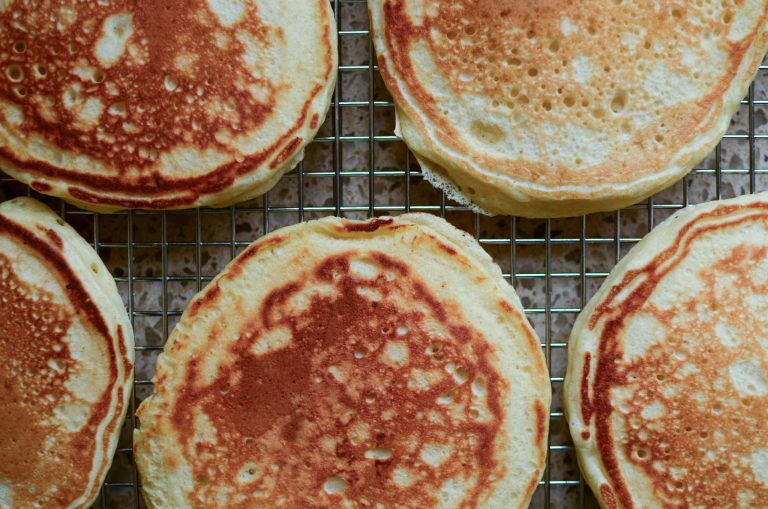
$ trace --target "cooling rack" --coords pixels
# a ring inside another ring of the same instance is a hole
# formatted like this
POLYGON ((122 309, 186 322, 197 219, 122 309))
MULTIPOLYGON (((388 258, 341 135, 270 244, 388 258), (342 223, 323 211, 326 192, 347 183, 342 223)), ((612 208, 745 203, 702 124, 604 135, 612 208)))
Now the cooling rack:
MULTIPOLYGON (((640 204, 615 212, 555 220, 539 220, 481 216, 449 200, 425 181, 416 162, 394 133, 394 107, 380 79, 370 38, 365 0, 330 0, 336 16, 340 54, 339 77, 332 106, 317 139, 308 147, 305 160, 267 195, 232 208, 163 212, 134 211, 107 215, 94 214, 38 194, 0 173, 0 200, 27 193, 51 205, 91 243, 114 275, 136 332, 136 363, 135 384, 129 415, 151 393, 155 359, 189 300, 252 240, 279 227, 327 215, 359 219, 415 211, 434 213, 473 234, 499 265, 506 279, 515 286, 530 320, 540 336, 554 390, 547 469, 530 506, 534 508, 584 508, 597 507, 579 472, 562 409, 562 387, 565 373, 568 335, 576 316, 618 260, 655 225, 683 206, 768 189, 768 66, 765 61, 722 142, 693 172, 675 185, 640 204)), ((130 415, 122 433, 115 460, 94 508, 144 508, 132 456, 131 431, 137 423, 130 415)))

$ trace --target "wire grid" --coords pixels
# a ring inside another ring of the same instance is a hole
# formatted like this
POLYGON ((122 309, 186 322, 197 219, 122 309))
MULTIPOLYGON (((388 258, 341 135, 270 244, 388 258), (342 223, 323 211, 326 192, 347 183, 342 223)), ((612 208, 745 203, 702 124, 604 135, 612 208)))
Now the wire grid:
POLYGON ((500 266, 504 276, 518 291, 530 320, 540 336, 554 392, 547 469, 530 507, 598 507, 580 475, 562 409, 562 387, 567 359, 567 337, 576 316, 618 260, 654 226, 675 211, 690 204, 768 189, 768 66, 765 62, 723 141, 701 165, 680 182, 643 203, 611 213, 556 220, 535 220, 504 217, 488 218, 456 204, 425 182, 418 166, 401 141, 392 134, 394 125, 393 104, 381 82, 369 34, 365 0, 330 0, 336 16, 340 53, 339 78, 327 120, 297 171, 291 172, 267 195, 234 208, 160 212, 135 211, 106 215, 95 214, 38 194, 0 173, 0 199, 31 194, 52 206, 91 243, 112 272, 127 307, 136 333, 136 372, 133 397, 116 456, 95 508, 144 508, 132 454, 131 430, 137 425, 134 414, 140 402, 151 393, 154 361, 188 301, 252 240, 281 226, 331 214, 353 219, 417 211, 435 213, 474 235, 500 266))

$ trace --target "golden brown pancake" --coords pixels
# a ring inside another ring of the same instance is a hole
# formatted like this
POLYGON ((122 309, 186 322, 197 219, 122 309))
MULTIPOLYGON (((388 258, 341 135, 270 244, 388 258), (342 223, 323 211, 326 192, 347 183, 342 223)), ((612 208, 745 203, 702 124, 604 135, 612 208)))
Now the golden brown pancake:
POLYGON ((93 502, 110 465, 127 407, 132 386, 133 338, 130 323, 111 276, 89 245, 47 207, 29 198, 18 198, 0 205, 0 437, 0 509, 57 508, 86 508, 93 502))
POLYGON ((154 394, 140 406, 135 448, 145 497, 151 508, 344 507, 526 507, 542 473, 545 461, 550 385, 539 341, 525 318, 515 293, 477 242, 435 216, 412 214, 357 223, 332 217, 282 229, 255 242, 190 304, 157 363, 154 394))
POLYGON ((768 506, 768 304, 768 193, 695 206, 680 212, 652 231, 624 258, 578 318, 569 344, 569 364, 565 384, 565 407, 582 470, 603 507, 616 509, 751 508, 768 506))
POLYGON ((371 21, 381 74, 394 99, 402 137, 420 161, 428 179, 456 199, 490 212, 536 217, 560 217, 614 209, 637 202, 681 178, 708 154, 725 132, 768 47, 768 0, 730 2, 618 0, 369 0, 371 21))
POLYGON ((13 0, 0 2, 0 167, 42 193, 59 196, 86 208, 102 211, 124 208, 169 209, 208 205, 222 206, 258 196, 268 190, 303 157, 303 147, 312 139, 327 112, 336 76, 336 34, 334 18, 328 0, 125 0, 33 3, 13 0))

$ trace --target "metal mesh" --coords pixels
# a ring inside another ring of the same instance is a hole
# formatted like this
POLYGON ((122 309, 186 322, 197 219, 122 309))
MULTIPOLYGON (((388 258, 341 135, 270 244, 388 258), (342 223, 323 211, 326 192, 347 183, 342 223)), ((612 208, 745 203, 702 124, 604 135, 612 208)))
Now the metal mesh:
MULTIPOLYGON (((133 322, 136 335, 136 378, 129 416, 150 393, 155 359, 189 300, 250 242, 275 228, 330 214, 354 219, 414 211, 435 213, 476 236, 518 291, 527 314, 539 334, 550 371, 554 395, 551 413, 548 466, 531 507, 597 507, 580 475, 562 409, 562 386, 565 373, 567 338, 577 314, 617 262, 643 235, 674 211, 689 204, 768 189, 768 65, 762 66, 757 80, 717 149, 682 181, 645 202, 616 212, 556 220, 537 220, 481 216, 455 204, 425 182, 416 162, 393 132, 395 110, 379 76, 369 35, 365 0, 330 0, 337 18, 340 55, 339 78, 332 107, 317 139, 308 147, 306 160, 263 198, 225 210, 207 209, 173 212, 136 211, 107 215, 94 214, 37 194, 0 173, 0 199, 28 193, 48 203, 93 244, 115 278, 133 322)), ((114 462, 97 502, 96 508, 143 508, 132 458, 131 431, 137 422, 128 417, 114 462)))

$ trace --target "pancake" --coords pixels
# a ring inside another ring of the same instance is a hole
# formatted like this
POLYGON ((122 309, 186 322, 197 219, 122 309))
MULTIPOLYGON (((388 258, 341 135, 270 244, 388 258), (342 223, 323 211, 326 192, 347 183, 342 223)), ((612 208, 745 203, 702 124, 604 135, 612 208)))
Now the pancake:
POLYGON ((700 162, 720 140, 755 74, 768 46, 768 0, 747 0, 742 2, 559 0, 525 1, 513 0, 369 0, 371 22, 381 75, 394 99, 399 120, 399 133, 420 161, 427 178, 450 197, 488 212, 535 217, 560 217, 610 210, 634 203, 673 183, 700 162))
POLYGON ((565 409, 583 474, 604 508, 748 508, 768 506, 768 311, 768 193, 696 206, 681 211, 648 234, 617 266, 577 320, 569 343, 569 362, 565 385, 565 409))
POLYGON ((434 215, 409 214, 360 222, 329 218, 284 228, 256 241, 190 303, 158 361, 153 395, 139 408, 140 427, 135 436, 135 455, 149 508, 352 507, 526 507, 545 466, 550 398, 549 379, 539 341, 525 317, 515 291, 502 279, 499 268, 473 239, 434 215))
POLYGON ((43 204, 28 198, 17 198, 0 205, 0 388, 0 509, 59 508, 87 508, 96 497, 109 468, 129 402, 134 354, 132 329, 115 284, 108 271, 91 247, 68 225, 43 204))
POLYGON ((10 0, 0 2, 0 53, 4 85, 0 89, 0 168, 42 193, 58 196, 87 209, 102 211, 128 208, 165 209, 228 205, 263 194, 302 159, 304 146, 314 137, 328 109, 336 76, 336 27, 328 0, 117 0, 106 2, 31 2, 10 0))

